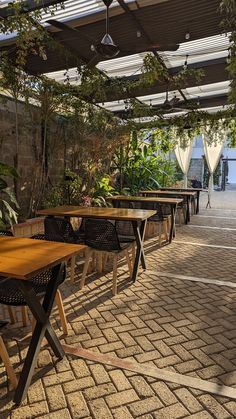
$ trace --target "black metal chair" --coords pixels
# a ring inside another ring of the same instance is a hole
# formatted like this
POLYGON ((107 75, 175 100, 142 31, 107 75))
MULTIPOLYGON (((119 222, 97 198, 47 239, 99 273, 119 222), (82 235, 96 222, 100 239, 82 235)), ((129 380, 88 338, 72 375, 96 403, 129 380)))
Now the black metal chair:
MULTIPOLYGON (((11 364, 11 362, 5 345, 2 337, 1 332, 0 333, 0 357, 2 360, 4 365, 9 379, 14 389, 15 388, 16 388, 18 383, 17 380, 15 373, 11 364)), ((0 321, 0 331, 6 326, 8 322, 4 321, 0 321)))
POLYGON ((13 234, 11 231, 7 230, 0 230, 0 236, 9 236, 10 237, 11 236, 12 238, 13 234))
MULTIPOLYGON (((21 292, 18 288, 16 282, 18 280, 3 278, 0 282, 0 304, 3 304, 9 307, 15 306, 19 306, 23 308, 22 311, 23 324, 26 325, 27 323, 27 304, 21 292)), ((48 285, 52 279, 56 281, 58 286, 65 281, 66 271, 64 267, 63 273, 60 278, 56 277, 57 270, 54 268, 52 268, 46 271, 45 271, 30 279, 34 290, 38 297, 42 299, 46 291, 48 285)), ((58 306, 61 319, 62 325, 63 327, 63 320, 61 315, 64 310, 59 307, 60 303, 58 306)), ((13 324, 15 320, 13 316, 13 324)), ((69 331, 65 330, 66 334, 69 331)), ((59 300, 59 296, 57 300, 59 300)))
POLYGON ((85 280, 91 256, 96 252, 100 253, 100 255, 107 257, 107 255, 112 254, 113 256, 113 281, 112 292, 114 296, 117 292, 117 270, 118 256, 124 254, 129 268, 130 276, 132 276, 132 267, 128 251, 131 246, 132 241, 122 242, 120 241, 117 233, 115 224, 110 221, 97 219, 85 219, 85 243, 88 247, 86 252, 86 256, 85 263, 81 280, 80 285, 81 290, 85 284, 85 280))
POLYGON ((163 209, 161 204, 157 202, 140 202, 140 208, 143 209, 148 210, 152 210, 156 211, 156 214, 152 216, 148 219, 146 233, 147 237, 152 237, 158 234, 159 240, 159 244, 161 247, 162 243, 162 237, 164 234, 165 241, 169 241, 168 228, 168 217, 163 213, 163 209))
MULTIPOLYGON (((132 264, 134 264, 135 254, 135 249, 136 243, 133 229, 132 222, 130 221, 117 221, 115 222, 116 232, 117 232, 120 243, 131 243, 132 257, 132 264)), ((121 201, 117 202, 116 200, 116 204, 117 203, 119 208, 135 209, 134 208, 134 204, 131 202, 125 201, 121 201)))
MULTIPOLYGON (((64 308, 60 290, 58 288, 55 296, 55 300, 58 310, 62 328, 64 334, 68 336, 68 326, 67 322, 64 308)), ((35 235, 30 238, 32 239, 43 240, 59 242, 64 242, 63 238, 60 236, 55 235, 51 234, 46 235, 41 233, 35 235)))
MULTIPOLYGON (((69 220, 61 217, 46 217, 44 220, 44 225, 45 235, 48 237, 54 237, 54 241, 62 241, 67 243, 80 244, 84 244, 84 237, 83 222, 78 230, 75 232, 69 220)), ((75 278, 76 256, 71 257, 71 283, 74 283, 75 278)))
POLYGON ((74 230, 69 220, 66 219, 61 217, 46 217, 44 220, 44 224, 45 234, 48 235, 52 235, 56 236, 61 237, 64 242, 68 243, 79 244, 84 243, 84 233, 82 230, 82 226, 79 230, 75 231, 74 230))

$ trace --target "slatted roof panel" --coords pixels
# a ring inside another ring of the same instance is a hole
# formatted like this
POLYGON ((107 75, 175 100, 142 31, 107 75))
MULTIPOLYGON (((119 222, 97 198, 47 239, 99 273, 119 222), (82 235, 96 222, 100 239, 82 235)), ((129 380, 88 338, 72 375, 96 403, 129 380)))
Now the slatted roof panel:
MULTIPOLYGON (((183 66, 187 56, 188 65, 225 58, 228 54, 229 38, 220 32, 219 24, 222 18, 219 13, 220 0, 152 0, 125 0, 132 11, 133 16, 138 19, 151 40, 152 44, 180 43, 179 49, 173 52, 167 51, 158 53, 169 69, 183 66)), ((91 50, 91 44, 101 39, 105 31, 105 7, 102 0, 66 0, 62 9, 59 5, 54 17, 59 21, 65 22, 79 31, 78 37, 65 35, 63 31, 58 30, 50 26, 49 29, 54 39, 62 43, 66 48, 74 50, 75 56, 82 56, 88 61, 95 55, 91 50)), ((116 0, 114 0, 111 7, 110 32, 115 42, 119 45, 121 52, 117 58, 99 62, 97 67, 112 77, 127 77, 139 75, 142 71, 143 59, 151 46, 143 34, 137 38, 137 27, 129 14, 124 12, 116 0), (131 53, 138 49, 140 53, 131 53)), ((30 56, 28 62, 28 69, 34 73, 39 71, 60 82, 65 82, 68 74, 71 84, 80 84, 80 78, 75 67, 76 59, 72 57, 66 62, 57 51, 48 50, 46 62, 37 56, 30 56), (65 67, 70 68, 67 73, 65 67)), ((205 97, 223 94, 228 91, 228 82, 213 83, 211 87, 209 77, 206 86, 192 87, 182 90, 189 99, 196 97, 205 97)), ((165 99, 165 92, 137 97, 142 102, 148 104, 151 100, 154 105, 163 103, 165 99)), ((113 111, 124 110, 126 105, 124 100, 104 103, 100 105, 113 111)), ((6 36, 0 36, 0 46, 6 44, 6 36)), ((180 99, 179 93, 173 91, 169 93, 170 100, 175 93, 180 99)), ((44 24, 51 16, 45 14, 42 23, 44 24)), ((7 4, 4 0, 0 0, 0 7, 7 4)))

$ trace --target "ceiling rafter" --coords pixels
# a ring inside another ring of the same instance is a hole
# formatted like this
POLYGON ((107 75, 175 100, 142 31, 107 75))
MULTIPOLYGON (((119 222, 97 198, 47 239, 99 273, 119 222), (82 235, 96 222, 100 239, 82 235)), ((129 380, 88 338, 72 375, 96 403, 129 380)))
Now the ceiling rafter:
MULTIPOLYGON (((187 104, 188 102, 189 110, 186 106, 186 103, 183 101, 174 108, 163 112, 163 107, 155 105, 150 112, 149 106, 143 106, 143 113, 142 117, 151 117, 163 115, 164 113, 170 115, 173 113, 187 111, 191 112, 193 110, 196 110, 195 106, 196 104, 196 98, 192 99, 188 99, 187 104), (147 110, 147 113, 144 111, 147 110), (193 109, 191 107, 192 104, 193 109)), ((198 109, 202 109, 212 107, 224 106, 228 104, 228 98, 226 94, 221 94, 221 95, 205 97, 204 98, 200 98, 200 102, 198 106, 198 109)), ((121 110, 117 111, 113 111, 113 114, 123 119, 129 119, 135 117, 129 111, 125 110, 121 110)))
MULTIPOLYGON (((226 59, 224 58, 213 60, 208 60, 205 62, 190 64, 188 68, 194 69, 203 68, 204 74, 201 85, 216 83, 229 80, 229 75, 226 69, 226 59)), ((139 97, 154 94, 162 93, 166 92, 166 83, 158 81, 149 87, 141 87, 134 90, 133 95, 131 91, 128 92, 120 91, 117 95, 112 92, 107 94, 107 102, 128 99, 126 98, 139 97)), ((140 76, 136 75, 134 76, 122 77, 120 82, 133 81, 138 81, 140 76)), ((194 78, 188 80, 188 85, 185 87, 193 87, 198 86, 198 82, 194 78)), ((176 67, 169 70, 171 75, 173 76, 178 73, 181 69, 181 67, 176 67)), ((174 85, 168 85, 172 91, 177 90, 174 85)))
MULTIPOLYGON (((126 4, 124 0, 117 0, 120 5, 123 9, 129 15, 131 19, 134 23, 138 31, 140 31, 142 37, 142 35, 143 35, 149 45, 152 45, 152 40, 137 17, 133 14, 128 5, 129 4, 126 4)), ((159 55, 155 49, 153 49, 153 53, 156 58, 161 65, 162 65, 163 69, 167 70, 169 74, 168 69, 165 64, 164 61, 159 55)), ((186 97, 180 88, 177 89, 185 101, 187 101, 186 97)), ((168 85, 168 78, 166 77, 167 87, 168 85)))

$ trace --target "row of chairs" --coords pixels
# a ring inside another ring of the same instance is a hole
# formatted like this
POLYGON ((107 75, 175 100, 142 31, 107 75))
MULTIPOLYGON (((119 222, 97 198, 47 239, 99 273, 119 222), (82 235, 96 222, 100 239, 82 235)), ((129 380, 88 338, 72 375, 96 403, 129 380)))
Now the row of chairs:
MULTIPOLYGON (((114 296, 117 292, 117 265, 119 256, 125 256, 129 270, 130 276, 132 275, 133 263, 135 252, 135 239, 133 235, 132 226, 129 222, 118 222, 114 223, 106 220, 88 219, 84 220, 77 231, 74 230, 70 222, 64 218, 56 217, 46 217, 44 221, 45 234, 38 234, 33 236, 32 239, 45 240, 79 244, 84 242, 88 247, 86 251, 84 266, 79 288, 83 288, 91 259, 94 259, 99 253, 103 259, 102 264, 104 269, 108 256, 112 254, 113 258, 113 277, 112 292, 114 296), (130 248, 132 251, 132 260, 130 260, 129 252, 130 248)), ((22 294, 18 289, 13 280, 0 281, 0 304, 4 304, 8 307, 9 315, 12 323, 15 323, 15 314, 12 308, 16 306, 21 307, 23 325, 28 325, 28 318, 27 305, 22 294)), ((51 269, 38 275, 31 279, 36 294, 43 299, 48 284, 52 277, 54 271, 51 269)), ((5 364, 6 370, 13 387, 17 386, 17 380, 8 355, 2 336, 0 336, 0 356, 5 364)), ((61 295, 58 288, 55 300, 58 307, 59 314, 64 334, 68 334, 68 329, 61 295)), ((166 222, 166 218, 159 214, 153 216, 151 222, 161 221, 166 222)), ((0 235, 13 236, 10 231, 0 231, 0 235)), ((65 281, 65 272, 61 280, 61 282, 65 281)), ((5 322, 0 323, 0 328, 5 325, 5 322)), ((73 263, 72 270, 75 266, 73 263)))

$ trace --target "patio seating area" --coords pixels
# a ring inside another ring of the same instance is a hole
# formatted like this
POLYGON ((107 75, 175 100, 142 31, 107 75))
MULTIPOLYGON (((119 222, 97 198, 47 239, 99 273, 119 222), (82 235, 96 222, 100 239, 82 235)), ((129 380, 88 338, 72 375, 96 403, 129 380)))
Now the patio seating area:
MULTIPOLYGON (((176 238, 171 244, 160 249, 154 238, 145 242, 147 270, 141 271, 135 284, 129 280, 125 265, 120 266, 119 293, 111 299, 111 285, 112 273, 108 265, 106 273, 91 273, 84 288, 80 291, 76 281, 72 286, 69 276, 61 288, 69 329, 68 336, 63 335, 55 308, 53 312, 53 325, 67 354, 65 359, 58 362, 44 342, 38 358, 36 371, 26 399, 20 407, 13 409, 12 392, 8 388, 4 366, 0 368, 1 388, 1 416, 14 418, 39 417, 57 418, 61 416, 68 418, 160 418, 232 418, 236 416, 235 375, 235 353, 236 331, 234 326, 235 312, 235 275, 234 262, 236 221, 235 210, 228 207, 220 208, 221 198, 226 203, 233 192, 225 192, 223 198, 214 193, 214 202, 217 210, 200 208, 200 214, 192 217, 190 224, 177 227, 176 238)), ((17 374, 27 349, 31 327, 23 327, 19 311, 15 325, 9 325, 3 334, 11 361, 17 374)))
POLYGON ((0 419, 133 419, 182 419, 236 419, 236 304, 235 300, 236 198, 236 0, 87 0, 0 0, 0 419))

